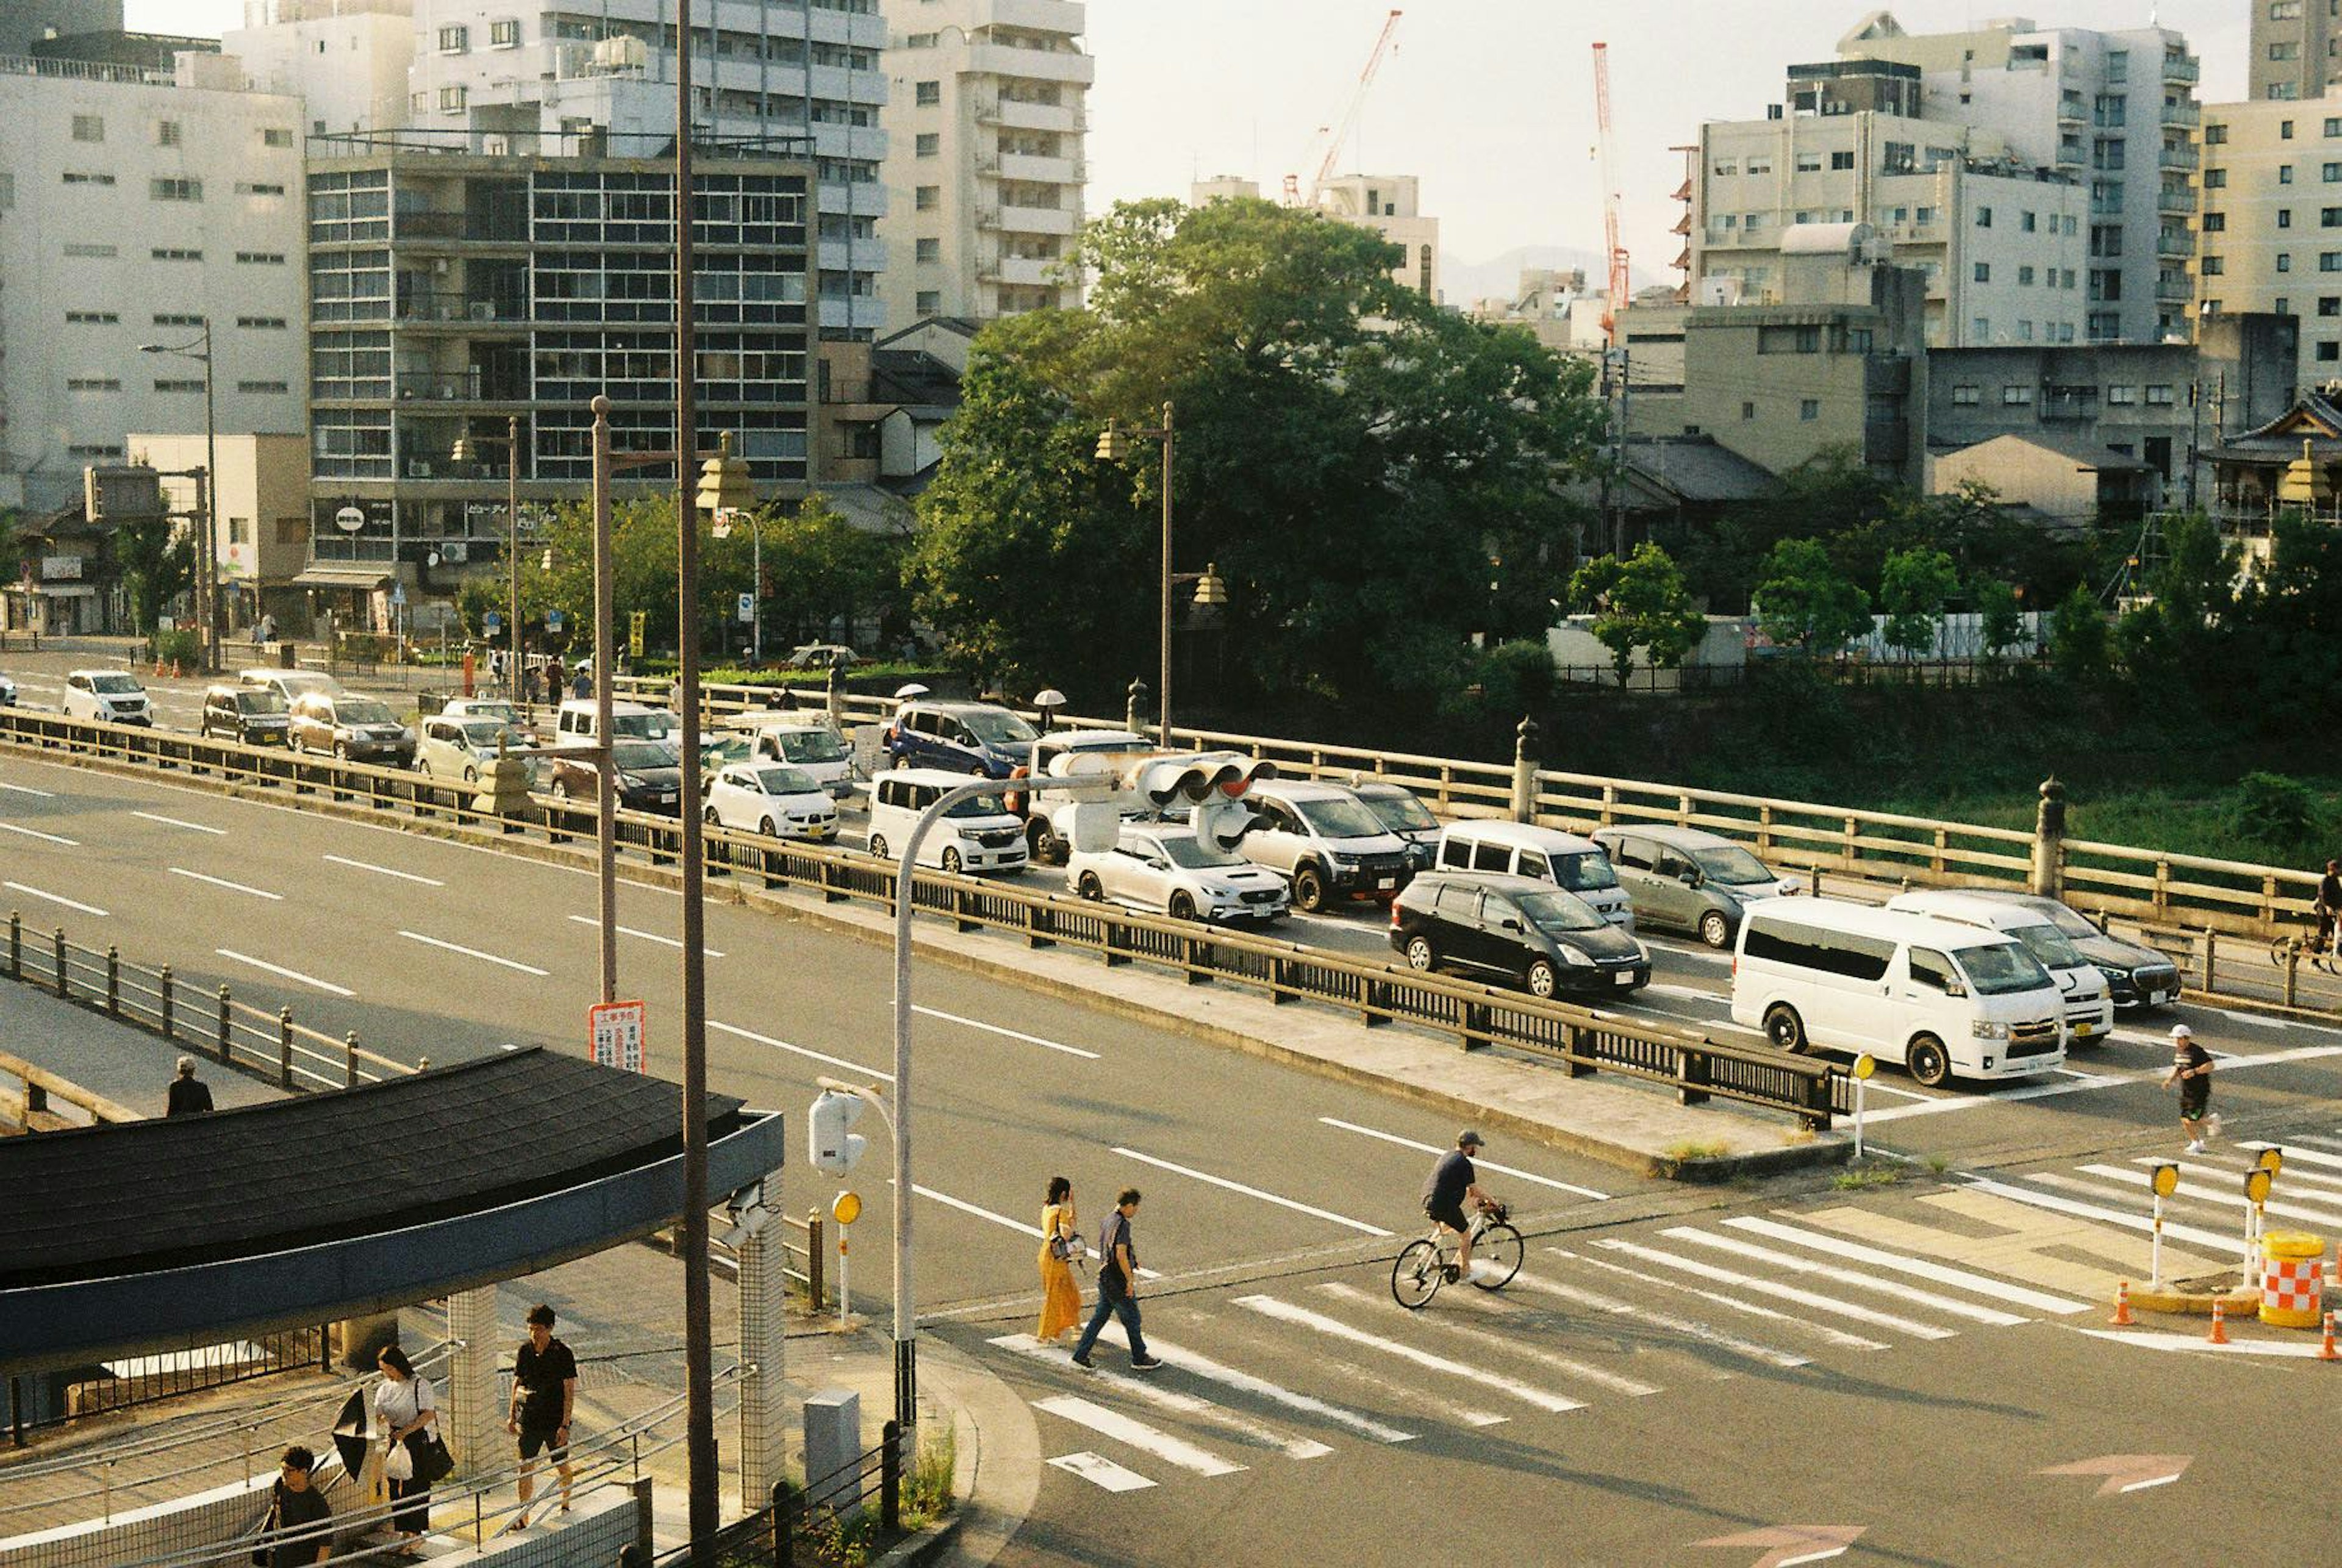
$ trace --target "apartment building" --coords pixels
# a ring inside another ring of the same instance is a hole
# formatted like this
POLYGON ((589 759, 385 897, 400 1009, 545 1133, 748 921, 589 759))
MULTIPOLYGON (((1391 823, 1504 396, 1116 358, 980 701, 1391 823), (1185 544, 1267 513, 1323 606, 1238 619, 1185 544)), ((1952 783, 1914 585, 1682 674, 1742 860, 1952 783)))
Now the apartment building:
POLYGON ((2208 106, 2206 116, 2201 311, 2206 315, 2269 312, 2300 318, 2302 381, 2310 385, 2342 378, 2342 88, 2316 99, 2268 99, 2208 106))
MULTIPOLYGON (((887 31, 876 0, 728 0, 695 8, 693 69, 698 132, 717 142, 809 138, 816 162, 819 325, 823 333, 867 337, 886 325, 881 282, 889 256, 877 230, 888 206, 882 174, 888 137, 880 122, 889 96, 882 60, 887 31)), ((671 136, 676 113, 672 0, 414 0, 415 45, 406 122, 411 127, 474 131, 483 151, 513 147, 515 135, 571 136, 596 127, 633 147, 671 136)))
POLYGON ((2342 83, 2342 7, 2333 0, 2247 0, 2248 17, 2247 96, 2254 101, 2317 100, 2342 83))
MULTIPOLYGON (((311 291, 312 562, 299 580, 343 616, 386 625, 392 594, 444 598, 467 569, 505 560, 508 463, 517 461, 524 550, 538 505, 577 498, 591 479, 591 399, 607 394, 617 448, 674 448, 673 168, 666 135, 628 135, 594 126, 570 135, 536 136, 484 153, 478 133, 416 131, 313 139, 306 192, 311 291), (517 454, 501 444, 512 418, 520 421, 517 454)), ((808 479, 814 166, 803 144, 730 142, 707 148, 695 173, 698 445, 706 450, 728 434, 762 494, 802 494, 808 479)), ((629 470, 626 489, 671 487, 672 467, 629 470)))
POLYGON ((242 66, 216 54, 185 53, 170 71, 60 60, 0 57, 0 502, 52 511, 79 496, 85 465, 124 462, 128 431, 203 432, 205 423, 205 365, 187 357, 141 353, 142 345, 200 347, 205 322, 211 325, 214 419, 222 433, 297 433, 305 429, 303 323, 305 284, 299 100, 245 90, 242 66))
MULTIPOLYGON (((227 434, 208 444, 202 428, 166 434, 132 433, 125 438, 129 459, 177 475, 207 464, 207 450, 216 453, 217 575, 227 624, 233 628, 252 626, 265 609, 291 627, 298 604, 294 580, 310 563, 309 444, 304 433, 227 434)), ((200 509, 195 483, 187 477, 167 477, 162 483, 166 503, 174 510, 191 516, 200 509)))
POLYGON ((1905 65, 1919 72, 1916 114, 1925 120, 1973 125, 1995 132, 2016 162, 2087 183, 2090 194, 2086 335, 2089 341, 2155 342, 2188 332, 2190 268, 2196 249, 2187 195, 2197 166, 2196 85, 2200 69, 2180 33, 2158 26, 2109 31, 2037 27, 2025 17, 1996 20, 1967 31, 1926 35, 1907 34, 1888 12, 1868 15, 1838 42, 1841 59, 1905 65))
POLYGON ((1417 176, 1356 174, 1335 176, 1317 185, 1314 200, 1318 210, 1332 217, 1375 230, 1400 249, 1400 257, 1393 268, 1395 279, 1435 304, 1439 302, 1438 218, 1421 212, 1417 176))
POLYGON ((255 89, 301 97, 306 105, 306 130, 311 135, 396 129, 405 123, 408 100, 407 80, 415 52, 414 0, 245 0, 245 25, 225 33, 222 49, 242 59, 255 89))
POLYGON ((1060 268, 1083 220, 1087 92, 1095 77, 1095 60, 1082 50, 1087 8, 1076 0, 886 0, 888 135, 883 174, 888 198, 878 228, 890 262, 881 285, 888 320, 897 326, 937 315, 982 321, 1034 309, 1078 304, 1081 282, 1060 268))

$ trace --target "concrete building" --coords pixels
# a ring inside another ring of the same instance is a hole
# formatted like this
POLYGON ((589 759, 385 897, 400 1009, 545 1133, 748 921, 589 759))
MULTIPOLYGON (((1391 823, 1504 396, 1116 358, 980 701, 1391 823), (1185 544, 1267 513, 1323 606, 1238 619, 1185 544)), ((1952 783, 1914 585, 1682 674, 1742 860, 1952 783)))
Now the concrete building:
POLYGON ((1525 268, 1511 296, 1482 298, 1471 304, 1466 313, 1484 322, 1526 326, 1545 346, 1565 351, 1597 351, 1607 342, 1603 319, 1608 305, 1606 289, 1590 285, 1585 269, 1525 268))
POLYGON ((396 129, 406 122, 409 73, 415 52, 414 0, 246 0, 245 27, 227 31, 221 43, 225 51, 242 59, 255 89, 302 97, 306 105, 306 129, 311 135, 396 129))
POLYGON ((1335 176, 1316 187, 1314 205, 1327 215, 1375 230, 1401 249, 1403 255, 1392 271, 1396 280, 1436 304, 1440 301, 1438 269, 1438 219, 1421 212, 1416 175, 1346 175, 1335 176))
POLYGON ((2003 504, 2019 509, 2053 531, 2080 533, 2101 520, 2134 521, 2158 502, 2162 482, 2150 463, 2065 434, 2004 434, 1931 459, 1929 489, 1933 494, 1952 494, 1973 484, 1989 486, 2003 504))
POLYGON ((2302 381, 2307 385, 2342 377, 2342 89, 2331 96, 2304 101, 2278 100, 2213 105, 2207 109, 2205 128, 2202 309, 2207 315, 2270 312, 2300 317, 2302 381))
MULTIPOLYGON (((509 417, 520 418, 521 541, 526 548, 534 503, 575 500, 590 479, 591 398, 607 394, 617 448, 673 449, 673 167, 663 135, 633 138, 597 129, 565 136, 518 137, 485 152, 486 133, 424 132, 312 140, 307 196, 311 295, 311 564, 299 579, 324 607, 383 626, 394 586, 407 584, 409 598, 443 598, 465 570, 505 559, 507 453, 495 444, 455 455, 458 440, 504 437, 509 417), (582 142, 600 155, 563 155, 582 142)), ((699 446, 728 434, 763 494, 802 494, 809 478, 811 165, 801 144, 711 147, 696 171, 699 446)), ((671 469, 629 470, 628 489, 672 486, 671 469)))
POLYGON ((2250 20, 2247 62, 2247 97, 2257 101, 2316 100, 2342 83, 2342 15, 2328 0, 2247 0, 2250 20))
POLYGON ((51 512, 79 496, 85 465, 124 462, 128 431, 203 431, 205 366, 183 357, 141 355, 142 344, 198 344, 206 319, 213 328, 215 425, 224 434, 303 431, 305 250, 301 215, 300 102, 245 89, 242 66, 218 54, 185 54, 172 71, 11 57, 0 61, 0 502, 51 512))
POLYGON ((1238 199, 1259 199, 1261 193, 1258 182, 1246 177, 1224 175, 1191 182, 1188 205, 1200 207, 1217 200, 1238 199))
MULTIPOLYGON (((890 261, 877 227, 888 206, 882 174, 886 145, 887 79, 880 65, 887 28, 872 0, 732 0, 694 14, 715 13, 705 33, 695 28, 694 75, 701 134, 719 140, 811 139, 817 167, 819 327, 826 334, 869 336, 886 325, 880 279, 890 261)), ((409 81, 408 125, 475 133, 483 153, 520 151, 527 137, 574 138, 598 127, 616 144, 640 149, 672 140, 676 95, 671 0, 595 0, 584 5, 548 0, 414 0, 415 53, 409 81)), ((1004 8, 1038 0, 994 0, 1004 8)))
MULTIPOLYGON (((265 608, 284 619, 295 607, 293 580, 309 563, 310 507, 308 441, 304 434, 223 434, 216 441, 217 574, 229 627, 249 627, 265 608)), ((130 460, 168 473, 183 473, 206 464, 206 443, 200 428, 193 433, 133 434, 125 438, 130 460)), ((200 508, 196 484, 191 478, 166 478, 161 483, 171 510, 192 515, 200 508)))
POLYGON ((887 25, 888 131, 884 172, 888 201, 878 228, 889 260, 882 286, 888 321, 900 325, 939 315, 980 320, 1079 302, 1079 279, 1059 275, 1085 215, 1086 101, 1096 62, 1081 49, 1087 8, 1076 0, 884 0, 887 25))

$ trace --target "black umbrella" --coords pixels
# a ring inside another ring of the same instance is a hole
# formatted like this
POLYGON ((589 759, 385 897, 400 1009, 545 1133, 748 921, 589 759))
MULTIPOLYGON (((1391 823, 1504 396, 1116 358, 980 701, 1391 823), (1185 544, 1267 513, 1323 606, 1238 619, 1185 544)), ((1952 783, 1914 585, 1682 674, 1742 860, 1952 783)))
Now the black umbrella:
POLYGON ((355 1482, 363 1475, 368 1444, 368 1403, 365 1392, 362 1390, 352 1393, 342 1408, 333 1430, 333 1439, 345 1473, 355 1482))

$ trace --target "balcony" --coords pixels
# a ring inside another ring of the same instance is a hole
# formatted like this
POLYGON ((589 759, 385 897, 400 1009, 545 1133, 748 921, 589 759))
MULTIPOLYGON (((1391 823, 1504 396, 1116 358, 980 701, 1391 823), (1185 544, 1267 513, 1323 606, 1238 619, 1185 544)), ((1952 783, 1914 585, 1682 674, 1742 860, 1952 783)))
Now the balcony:
POLYGON ((2195 291, 2194 279, 2186 276, 2175 277, 2158 277, 2154 295, 2159 303, 2185 305, 2193 301, 2195 291))
POLYGON ((2197 194, 2193 186, 2164 186, 2158 192, 2157 209, 2159 214, 2173 215, 2192 215, 2197 212, 2198 202, 2197 194))
POLYGON ((983 44, 971 48, 966 55, 968 72, 1005 77, 1050 81, 1086 87, 1095 81, 1096 62, 1090 55, 1070 51, 1051 51, 1013 47, 999 44, 983 44))
POLYGON ((2192 232, 2158 232, 2156 249, 2157 256, 2167 258, 2190 259, 2196 255, 2196 236, 2192 232))
POLYGON ((996 265, 996 275, 992 281, 1023 286, 1050 286, 1054 282, 1052 272, 1059 264, 1056 258, 1003 256, 996 265))
POLYGON ((1005 206, 998 211, 997 225, 1007 231, 1063 235, 1071 235, 1075 227, 1075 214, 1063 209, 1005 206))
POLYGON ((1081 172, 1076 161, 1069 157, 1012 154, 1003 154, 999 160, 999 176, 1006 180, 1055 185, 1077 185, 1081 183, 1081 172))
POLYGON ((393 318, 401 325, 498 325, 519 326, 526 325, 525 307, 518 302, 471 297, 461 293, 418 290, 401 290, 393 318))
POLYGON ((1082 109, 1074 105, 1029 102, 1003 97, 991 105, 988 118, 984 105, 979 105, 977 116, 980 123, 995 123, 1004 127, 1064 134, 1078 134, 1086 130, 1086 117, 1082 109))
POLYGON ((524 379, 512 375, 492 375, 480 366, 458 371, 399 371, 395 377, 395 395, 400 402, 525 402, 532 395, 524 379))
POLYGON ((2157 161, 2160 167, 2172 170, 2193 171, 2199 166, 2200 156, 2193 143, 2181 144, 2165 144, 2159 148, 2157 161))
POLYGON ((2201 106, 2191 98, 2178 101, 2166 101, 2159 116, 2163 125, 2193 128, 2198 126, 2201 121, 2201 106))
POLYGON ((2037 417, 2046 422, 2081 422, 2096 418, 2097 412, 2097 399, 2095 387, 2087 390, 2045 389, 2037 406, 2037 417))
POLYGON ((2182 54, 2167 54, 2163 61, 2161 79, 2167 85, 2194 85, 2200 79, 2200 63, 2197 58, 2182 54))

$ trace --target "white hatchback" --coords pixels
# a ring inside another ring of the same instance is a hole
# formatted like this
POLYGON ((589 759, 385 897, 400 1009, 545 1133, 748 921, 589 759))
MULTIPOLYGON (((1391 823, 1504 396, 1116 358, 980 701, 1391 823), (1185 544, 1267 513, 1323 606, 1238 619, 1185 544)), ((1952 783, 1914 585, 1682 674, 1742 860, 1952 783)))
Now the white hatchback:
POLYGON ((69 673, 61 707, 65 717, 153 727, 155 722, 152 706, 145 688, 135 677, 121 670, 79 670, 69 673))
POLYGON ((1086 899, 1112 901, 1186 920, 1269 923, 1288 914, 1290 896, 1286 878, 1200 840, 1189 826, 1150 824, 1124 825, 1115 848, 1103 852, 1075 851, 1068 859, 1067 887, 1086 899))
POLYGON ((835 804, 829 794, 802 769, 787 765, 750 762, 725 765, 706 783, 704 815, 708 824, 793 839, 826 843, 836 839, 838 823, 835 804))

